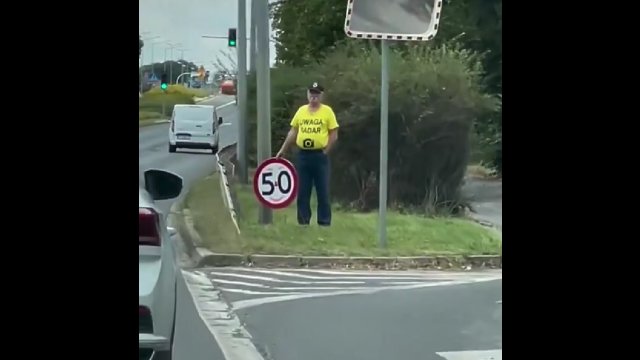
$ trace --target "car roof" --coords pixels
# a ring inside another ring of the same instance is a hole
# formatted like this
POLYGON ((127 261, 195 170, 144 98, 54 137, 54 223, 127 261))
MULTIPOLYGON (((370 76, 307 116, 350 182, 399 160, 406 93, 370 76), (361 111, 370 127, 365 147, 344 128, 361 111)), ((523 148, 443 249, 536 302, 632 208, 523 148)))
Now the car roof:
POLYGON ((182 108, 186 107, 199 108, 212 108, 212 109, 216 106, 211 105, 207 105, 191 104, 177 104, 173 106, 175 107, 173 108, 182 108))

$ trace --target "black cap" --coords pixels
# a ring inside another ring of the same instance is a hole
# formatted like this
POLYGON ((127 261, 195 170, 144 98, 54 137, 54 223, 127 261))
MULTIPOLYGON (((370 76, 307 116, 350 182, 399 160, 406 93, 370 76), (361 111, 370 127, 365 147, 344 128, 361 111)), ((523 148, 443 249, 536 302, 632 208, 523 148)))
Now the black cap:
POLYGON ((324 88, 317 82, 313 82, 308 88, 309 91, 316 92, 324 92, 324 88))

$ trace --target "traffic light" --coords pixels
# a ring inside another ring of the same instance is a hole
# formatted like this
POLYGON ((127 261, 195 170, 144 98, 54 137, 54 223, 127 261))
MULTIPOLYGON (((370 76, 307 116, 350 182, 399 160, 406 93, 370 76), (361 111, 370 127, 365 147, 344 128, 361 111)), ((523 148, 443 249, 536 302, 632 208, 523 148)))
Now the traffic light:
POLYGON ((229 28, 228 35, 228 46, 231 47, 236 47, 236 28, 229 28))
POLYGON ((160 88, 164 91, 166 91, 168 87, 168 78, 166 73, 163 73, 161 76, 161 81, 160 88))

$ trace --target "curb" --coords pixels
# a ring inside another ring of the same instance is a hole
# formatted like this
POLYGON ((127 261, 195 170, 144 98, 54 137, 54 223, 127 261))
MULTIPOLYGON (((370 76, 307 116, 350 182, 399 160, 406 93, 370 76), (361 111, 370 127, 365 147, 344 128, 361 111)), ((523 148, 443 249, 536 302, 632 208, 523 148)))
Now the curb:
POLYGON ((183 207, 186 196, 177 201, 171 206, 169 214, 167 218, 167 224, 175 228, 178 233, 179 234, 186 251, 186 255, 197 265, 201 260, 195 244, 200 241, 199 235, 198 235, 193 226, 193 222, 191 220, 191 226, 187 225, 184 214, 183 207), (193 233, 197 235, 197 239, 192 238, 193 233))
POLYGON ((215 253, 203 248, 196 248, 198 267, 210 267, 241 266, 271 268, 335 268, 401 270, 410 269, 441 270, 455 270, 502 269, 502 263, 501 255, 437 256, 395 257, 338 257, 279 255, 250 255, 215 253))
POLYGON ((163 124, 170 123, 170 120, 156 120, 152 122, 150 121, 146 122, 143 124, 139 126, 139 128, 151 126, 163 124))

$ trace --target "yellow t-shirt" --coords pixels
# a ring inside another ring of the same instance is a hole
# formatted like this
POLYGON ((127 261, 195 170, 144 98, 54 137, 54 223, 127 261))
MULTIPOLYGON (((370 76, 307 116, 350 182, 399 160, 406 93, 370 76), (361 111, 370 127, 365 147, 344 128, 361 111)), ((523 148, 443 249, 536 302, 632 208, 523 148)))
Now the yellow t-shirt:
POLYGON ((323 104, 313 113, 309 111, 309 105, 304 105, 300 107, 294 116, 290 124, 294 128, 298 129, 296 141, 297 146, 301 149, 308 150, 322 149, 326 147, 329 139, 329 130, 333 130, 339 127, 334 113, 331 107, 327 105, 323 104))

